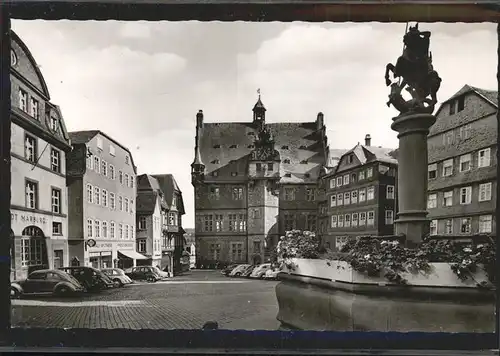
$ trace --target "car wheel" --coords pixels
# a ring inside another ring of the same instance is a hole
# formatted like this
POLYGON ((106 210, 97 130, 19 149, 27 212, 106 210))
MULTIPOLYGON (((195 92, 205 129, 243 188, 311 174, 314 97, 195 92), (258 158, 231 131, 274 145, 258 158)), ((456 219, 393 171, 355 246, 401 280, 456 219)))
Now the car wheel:
POLYGON ((69 290, 67 287, 63 286, 62 286, 58 288, 57 288, 55 292, 56 295, 60 296, 64 296, 68 294, 69 290))
POLYGON ((241 277, 242 274, 239 272, 238 272, 234 274, 234 276, 239 277, 241 277))
POLYGON ((120 281, 122 280, 116 279, 113 280, 113 281, 116 287, 122 287, 125 285, 120 281))
POLYGON ((19 299, 21 297, 21 293, 15 288, 12 287, 10 291, 10 298, 13 299, 19 299))

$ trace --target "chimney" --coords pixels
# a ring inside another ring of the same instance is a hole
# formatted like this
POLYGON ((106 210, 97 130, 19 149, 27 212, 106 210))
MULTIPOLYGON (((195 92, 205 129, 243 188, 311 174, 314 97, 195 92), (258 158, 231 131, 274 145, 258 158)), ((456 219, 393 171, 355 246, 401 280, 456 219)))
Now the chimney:
POLYGON ((317 126, 317 130, 321 130, 324 126, 324 114, 321 112, 320 111, 317 115, 317 121, 316 119, 317 126))
POLYGON ((365 146, 371 146, 371 138, 370 134, 366 134, 365 139, 365 146))
POLYGON ((196 116, 197 128, 202 128, 203 126, 203 117, 204 119, 203 111, 201 110, 199 110, 196 116))

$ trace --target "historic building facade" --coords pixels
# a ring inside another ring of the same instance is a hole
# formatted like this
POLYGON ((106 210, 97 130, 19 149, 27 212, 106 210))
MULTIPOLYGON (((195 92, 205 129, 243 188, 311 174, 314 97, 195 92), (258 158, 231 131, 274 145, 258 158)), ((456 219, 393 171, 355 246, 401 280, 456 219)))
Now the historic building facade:
POLYGON ((192 166, 192 181, 195 191, 195 225, 197 264, 240 262, 260 263, 268 259, 271 248, 276 245, 280 234, 292 229, 315 230, 317 221, 316 184, 321 167, 327 165, 328 151, 323 114, 319 113, 316 121, 297 123, 266 123, 266 109, 259 98, 253 109, 253 118, 252 122, 230 123, 205 123, 203 111, 199 111, 196 118, 195 158, 192 166))
POLYGON ((152 175, 157 181, 161 190, 164 194, 164 199, 166 204, 165 219, 163 234, 162 249, 162 265, 164 270, 167 265, 170 273, 177 274, 183 271, 181 261, 183 255, 185 243, 184 238, 185 231, 182 226, 182 217, 185 213, 184 203, 181 190, 172 174, 156 174, 152 175), (173 244, 173 253, 172 251, 173 244))
POLYGON ((430 131, 428 138, 429 165, 428 170, 428 200, 427 205, 431 222, 431 235, 439 235, 468 236, 480 233, 496 233, 495 210, 496 206, 497 124, 496 114, 498 109, 497 92, 485 90, 466 85, 462 89, 442 104, 436 113, 437 121, 430 131))
POLYGON ((136 230, 135 202, 136 196, 136 170, 131 153, 128 149, 106 134, 99 130, 71 132, 70 136, 73 149, 71 153, 67 155, 67 180, 69 207, 69 243, 70 263, 77 265, 88 265, 98 268, 115 267, 126 268, 137 265, 137 260, 143 260, 148 258, 136 252, 136 244, 135 240, 136 230))
POLYGON ((320 233, 325 247, 338 251, 349 238, 364 235, 381 236, 394 234, 394 222, 397 212, 396 191, 397 161, 395 149, 372 146, 370 135, 365 136, 365 145, 358 144, 353 148, 342 155, 336 167, 323 174, 319 180, 320 187, 325 192, 326 204, 319 205, 321 220, 328 223, 320 233))
POLYGON ((159 185, 157 179, 148 174, 144 174, 137 177, 137 205, 136 210, 137 220, 136 225, 137 231, 136 240, 138 252, 148 257, 148 260, 141 261, 140 265, 152 265, 169 272, 173 272, 173 261, 174 243, 173 239, 163 238, 167 235, 168 229, 167 220, 168 212, 168 208, 164 194, 159 185))
POLYGON ((58 268, 68 263, 68 204, 65 177, 66 171, 65 156, 71 149, 65 123, 59 107, 51 103, 48 88, 38 66, 28 48, 16 34, 12 31, 11 42, 11 117, 12 121, 11 132, 11 170, 12 174, 11 193, 12 252, 11 264, 12 278, 24 278, 32 268, 58 268))

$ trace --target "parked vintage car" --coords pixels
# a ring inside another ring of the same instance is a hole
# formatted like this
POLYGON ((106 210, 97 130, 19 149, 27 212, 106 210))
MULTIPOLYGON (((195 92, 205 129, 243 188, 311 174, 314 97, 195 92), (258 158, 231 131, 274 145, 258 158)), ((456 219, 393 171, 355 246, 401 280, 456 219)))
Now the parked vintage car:
POLYGON ((228 276, 232 271, 232 270, 238 266, 237 264, 231 264, 227 266, 223 269, 222 268, 221 274, 226 275, 224 276, 228 276))
POLYGON ((100 270, 113 281, 118 287, 122 287, 125 285, 133 283, 133 282, 125 273, 122 269, 116 268, 106 268, 100 270))
POLYGON ((255 265, 250 265, 241 273, 241 277, 249 278, 254 269, 258 266, 255 265))
POLYGON ((74 266, 70 267, 63 267, 58 269, 71 275, 83 285, 87 291, 98 291, 106 289, 116 287, 113 281, 101 271, 95 268, 87 266, 74 266))
POLYGON ((46 269, 44 270, 37 270, 28 275, 28 278, 24 280, 18 280, 11 282, 11 298, 19 298, 25 295, 47 295, 63 296, 76 295, 85 292, 85 288, 73 277, 67 273, 59 270, 54 270, 46 269))
POLYGON ((128 272, 126 272, 126 275, 133 280, 143 281, 154 282, 161 280, 161 277, 152 266, 140 266, 138 267, 134 267, 128 272))
POLYGON ((273 268, 275 269, 271 269, 267 270, 263 277, 263 279, 270 280, 276 280, 279 273, 281 272, 279 268, 273 268))
POLYGON ((170 277, 170 274, 167 272, 160 270, 158 267, 154 266, 153 265, 153 270, 157 272, 156 273, 162 278, 160 279, 166 279, 170 277))
POLYGON ((229 275, 231 277, 237 277, 241 276, 244 271, 251 266, 248 264, 240 264, 231 271, 229 275))
POLYGON ((270 268, 271 270, 271 265, 270 263, 266 263, 257 266, 253 269, 249 277, 252 278, 263 278, 263 277, 270 268))

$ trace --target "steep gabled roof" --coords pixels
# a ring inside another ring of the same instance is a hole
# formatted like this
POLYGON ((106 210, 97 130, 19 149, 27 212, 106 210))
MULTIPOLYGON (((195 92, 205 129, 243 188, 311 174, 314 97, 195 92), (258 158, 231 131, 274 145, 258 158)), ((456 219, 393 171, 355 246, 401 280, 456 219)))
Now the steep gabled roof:
POLYGON ((379 147, 375 146, 368 146, 362 145, 358 143, 358 144, 348 151, 341 157, 337 166, 334 171, 330 172, 332 174, 342 171, 341 167, 341 163, 344 157, 348 156, 350 154, 354 154, 360 163, 362 165, 373 162, 379 162, 391 164, 398 164, 397 157, 397 149, 379 147))
MULTIPOLYGON (((156 193, 157 198, 160 199, 160 206, 165 209, 168 209, 168 207, 165 200, 165 196, 159 184, 157 179, 150 175, 146 174, 141 175, 137 176, 137 193, 138 197, 142 195, 149 196, 147 195, 153 192, 156 193)), ((148 209, 154 210, 154 205, 148 209)))
POLYGON ((488 90, 475 87, 471 86, 472 85, 465 84, 461 89, 449 98, 443 101, 436 112, 435 116, 437 116, 442 109, 443 105, 444 105, 450 101, 455 99, 462 95, 472 92, 474 92, 492 105, 498 108, 498 92, 493 90, 488 90))
POLYGON ((105 133, 99 130, 84 130, 80 131, 75 131, 69 132, 69 136, 72 144, 86 144, 89 142, 98 134, 102 135, 115 144, 120 147, 128 153, 134 172, 136 172, 137 168, 134 163, 133 157, 129 149, 105 133))
POLYGON ((158 191, 138 191, 136 199, 136 212, 139 214, 145 214, 149 215, 154 213, 158 199, 158 191))
MULTIPOLYGON (((201 157, 206 169, 206 179, 210 181, 239 182, 245 181, 247 176, 246 172, 249 156, 254 147, 254 140, 257 135, 257 127, 251 123, 241 123, 204 123, 200 133, 200 147, 201 157), (218 173, 216 177, 211 175, 214 170, 218 173), (237 172, 236 177, 231 173, 237 172)), ((320 171, 320 167, 325 164, 326 159, 323 147, 321 131, 318 131, 316 122, 303 122, 301 123, 274 123, 266 124, 266 128, 271 132, 275 141, 275 149, 279 151, 281 158, 281 168, 282 176, 281 183, 315 183, 320 171), (286 177, 286 173, 290 173, 290 177, 286 177)))
POLYGON ((185 214, 184 205, 181 191, 173 175, 171 174, 155 174, 151 176, 157 180, 157 181, 161 190, 163 191, 167 208, 170 209, 172 205, 173 200, 174 192, 176 192, 178 197, 177 204, 177 209, 180 214, 185 214))

